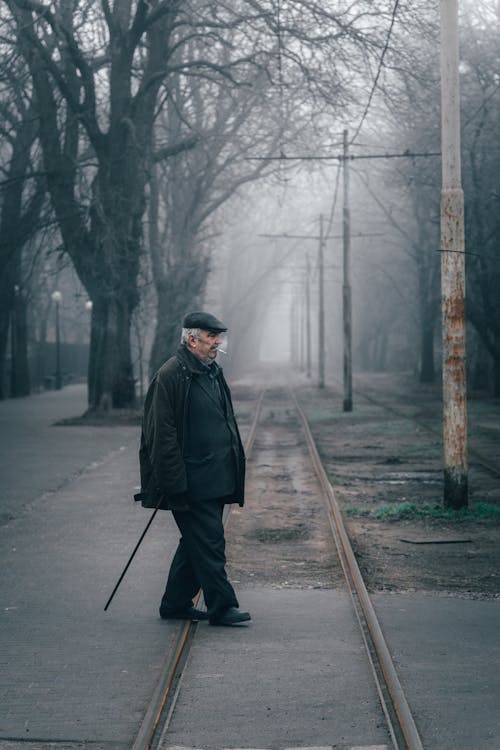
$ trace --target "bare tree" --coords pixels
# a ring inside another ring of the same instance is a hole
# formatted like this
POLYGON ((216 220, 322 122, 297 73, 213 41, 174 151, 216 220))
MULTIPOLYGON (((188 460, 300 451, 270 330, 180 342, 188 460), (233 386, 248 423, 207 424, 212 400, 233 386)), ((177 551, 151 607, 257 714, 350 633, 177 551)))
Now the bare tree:
MULTIPOLYGON (((259 71, 275 78, 283 95, 289 82, 309 92, 309 106, 325 116, 348 99, 348 85, 354 85, 360 71, 384 49, 385 25, 395 5, 388 0, 374 10, 372 0, 357 0, 334 13, 315 0, 240 0, 231 4, 194 0, 122 0, 94 2, 87 0, 57 0, 49 4, 35 0, 5 0, 17 33, 17 42, 30 72, 31 85, 38 109, 39 138, 42 145, 48 188, 64 245, 93 303, 91 349, 89 369, 89 403, 92 408, 129 405, 134 400, 134 379, 130 343, 131 318, 138 301, 137 282, 143 248, 143 223, 148 184, 155 159, 170 157, 194 145, 200 137, 186 118, 176 140, 163 142, 155 155, 153 135, 157 116, 177 80, 192 77, 226 87, 235 94, 251 84, 259 71)), ((184 101, 181 113, 189 111, 184 101)))
MULTIPOLYGON (((390 175, 383 196, 374 189, 374 176, 369 174, 372 191, 389 224, 396 228, 401 238, 401 251, 407 253, 414 265, 409 277, 416 280, 415 306, 418 311, 420 335, 420 380, 433 381, 435 332, 439 321, 439 249, 438 227, 440 178, 438 173, 439 161, 434 155, 440 151, 439 124, 439 75, 436 7, 424 0, 418 2, 402 4, 380 85, 385 112, 389 114, 389 127, 386 131, 388 150, 420 154, 423 158, 387 161, 384 171, 390 175)), ((500 394, 500 295, 500 269, 497 252, 500 234, 498 177, 500 166, 497 129, 500 107, 498 35, 498 8, 489 0, 466 0, 462 7, 461 40, 461 80, 463 175, 466 216, 467 314, 472 325, 468 333, 470 348, 482 351, 482 382, 488 379, 483 371, 492 368, 491 383, 496 394, 500 394)))
POLYGON ((134 384, 130 347, 131 316, 138 299, 136 283, 141 249, 142 225, 157 95, 163 78, 169 51, 169 42, 180 2, 137 3, 133 13, 131 2, 120 0, 111 7, 104 1, 100 13, 93 3, 58 3, 49 7, 35 2, 9 0, 8 4, 16 21, 19 45, 28 66, 38 106, 39 136, 43 149, 48 186, 64 244, 93 303, 91 349, 89 371, 89 404, 95 408, 112 402, 114 406, 123 406, 134 402, 134 384), (91 189, 85 193, 78 162, 86 150, 93 156, 86 173, 91 176, 91 189))
MULTIPOLYGON (((312 141, 318 150, 331 141, 331 122, 351 98, 347 88, 371 47, 375 50, 380 41, 376 35, 368 41, 356 26, 365 22, 366 3, 356 3, 352 14, 328 14, 320 4, 296 2, 282 3, 278 2, 266 6, 250 5, 261 10, 262 26, 249 38, 238 28, 228 28, 225 45, 248 50, 248 60, 261 62, 249 66, 244 77, 240 69, 238 81, 219 81, 210 76, 202 80, 182 75, 168 90, 164 115, 157 126, 157 136, 164 130, 169 141, 178 139, 176 132, 187 121, 200 138, 196 148, 167 161, 151 182, 150 231, 153 279, 158 297, 157 325, 150 365, 152 373, 177 344, 179 321, 186 309, 201 303, 206 285, 220 208, 247 184, 283 168, 271 159, 294 150, 308 152, 312 141), (268 40, 266 57, 256 57, 262 35, 268 40), (324 30, 317 24, 325 22, 324 30)), ((227 69, 231 60, 223 46, 219 61, 227 69)))
MULTIPOLYGON (((389 278, 394 291, 392 320, 400 321, 400 331, 413 317, 416 321, 410 341, 421 382, 434 382, 436 332, 440 317, 439 274, 439 161, 440 139, 438 29, 436 10, 425 0, 402 4, 385 61, 385 68, 380 80, 381 95, 378 100, 377 119, 384 122, 383 131, 364 138, 369 140, 368 151, 380 154, 381 159, 356 166, 356 172, 370 193, 373 203, 381 210, 389 236, 392 232, 400 252, 395 257, 381 247, 383 275, 378 274, 385 289, 389 278), (401 158, 384 158, 384 153, 399 154, 401 158), (405 296, 403 307, 399 288, 402 284, 405 296)), ((384 299, 384 315, 389 315, 384 299)))
POLYGON ((30 393, 30 381, 27 346, 27 301, 28 291, 22 271, 22 254, 30 238, 36 231, 45 197, 45 178, 38 170, 38 163, 34 147, 38 132, 38 127, 33 100, 23 83, 26 74, 22 62, 14 55, 7 57, 2 67, 1 118, 0 130, 3 140, 0 159, 3 178, 1 184, 0 223, 0 398, 4 398, 5 372, 7 346, 10 339, 10 382, 8 393, 12 396, 24 396, 30 393))
MULTIPOLYGON (((256 148, 262 153, 274 153, 279 143, 279 130, 266 128, 269 118, 268 113, 262 103, 263 91, 257 80, 253 85, 234 95, 228 89, 220 88, 209 93, 211 87, 195 85, 190 94, 190 122, 197 133, 204 133, 202 141, 195 149, 168 160, 158 172, 158 179, 151 182, 150 228, 153 277, 158 299, 158 310, 156 334, 151 356, 150 369, 152 373, 177 346, 179 321, 185 312, 201 303, 207 283, 211 252, 217 241, 217 211, 247 183, 254 181, 274 168, 266 159, 250 160, 256 148), (156 228, 159 221, 158 210, 163 216, 161 239, 156 228), (203 101, 212 101, 209 113, 203 101)), ((179 102, 171 102, 167 125, 171 129, 181 122, 176 114, 179 102)))
POLYGON ((498 251, 500 240, 500 148, 498 142, 498 123, 500 115, 500 56, 498 50, 499 23, 492 8, 483 7, 475 8, 471 6, 468 13, 462 48, 463 66, 464 180, 466 218, 467 277, 468 299, 467 314, 492 362, 492 379, 494 396, 500 396, 500 261, 498 251), (484 23, 485 17, 489 19, 489 25, 484 23))

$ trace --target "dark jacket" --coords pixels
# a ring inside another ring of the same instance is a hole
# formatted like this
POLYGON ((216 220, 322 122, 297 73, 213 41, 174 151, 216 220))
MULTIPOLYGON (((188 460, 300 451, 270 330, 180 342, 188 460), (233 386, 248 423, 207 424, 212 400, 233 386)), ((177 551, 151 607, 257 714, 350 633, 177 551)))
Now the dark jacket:
POLYGON ((145 400, 140 449, 141 492, 134 497, 145 507, 159 507, 163 509, 187 509, 192 501, 220 497, 219 487, 223 490, 224 502, 244 504, 245 455, 233 411, 230 391, 221 369, 215 364, 220 395, 219 406, 211 399, 209 389, 205 386, 208 381, 207 368, 182 345, 175 355, 165 362, 152 379, 145 400), (209 446, 196 436, 210 433, 214 434, 209 446), (226 495, 228 470, 232 472, 231 493, 226 495), (203 409, 190 409, 192 402, 203 405, 203 409), (195 423, 197 418, 209 421, 208 425, 195 423), (224 441, 230 452, 219 450, 224 441))

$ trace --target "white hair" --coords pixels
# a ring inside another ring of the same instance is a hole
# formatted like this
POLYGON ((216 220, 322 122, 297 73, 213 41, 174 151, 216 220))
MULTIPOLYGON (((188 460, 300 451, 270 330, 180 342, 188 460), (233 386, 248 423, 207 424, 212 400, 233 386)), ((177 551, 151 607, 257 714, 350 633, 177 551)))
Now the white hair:
POLYGON ((181 343, 187 343, 190 335, 195 336, 193 337, 198 338, 200 334, 201 330, 200 328, 182 328, 181 337, 181 343))

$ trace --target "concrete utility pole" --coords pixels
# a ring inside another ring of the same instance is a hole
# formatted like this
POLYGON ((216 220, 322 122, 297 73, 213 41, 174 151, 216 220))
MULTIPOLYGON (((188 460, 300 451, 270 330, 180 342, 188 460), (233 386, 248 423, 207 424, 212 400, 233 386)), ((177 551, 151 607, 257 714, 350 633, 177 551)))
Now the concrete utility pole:
POLYGON ((306 322, 307 315, 303 285, 303 284, 299 282, 298 287, 298 303, 300 307, 300 370, 303 371, 306 369, 306 334, 307 320, 306 322))
POLYGON ((300 319, 295 291, 296 290, 292 290, 292 303, 290 309, 290 345, 291 361, 294 366, 300 366, 300 341, 298 341, 298 333, 300 335, 300 319))
POLYGON ((344 344, 343 359, 343 373, 344 389, 343 412, 351 412, 353 408, 352 397, 352 307, 350 277, 350 218, 349 195, 348 130, 344 129, 343 134, 343 340, 344 344))
POLYGON ((306 302, 306 374, 307 378, 311 378, 311 317, 310 313, 311 311, 310 288, 310 263, 308 254, 306 254, 306 278, 305 282, 306 286, 305 290, 306 302))
POLYGON ((318 272, 319 288, 318 292, 319 306, 318 335, 318 353, 319 357, 318 364, 318 387, 322 389, 325 384, 325 323, 324 286, 324 242, 323 215, 320 215, 320 228, 318 258, 318 272))
POLYGON ((441 0, 441 52, 442 156, 441 227, 442 340, 444 471, 444 505, 455 509, 466 507, 468 503, 467 435, 467 413, 465 347, 465 278, 464 199, 461 184, 459 78, 458 0, 441 0))

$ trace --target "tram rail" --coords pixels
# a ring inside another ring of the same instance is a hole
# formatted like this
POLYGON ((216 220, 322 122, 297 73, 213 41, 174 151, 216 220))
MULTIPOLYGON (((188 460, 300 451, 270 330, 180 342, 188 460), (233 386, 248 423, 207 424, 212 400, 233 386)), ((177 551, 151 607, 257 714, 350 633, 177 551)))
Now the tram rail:
MULTIPOLYGON (((323 491, 323 499, 331 531, 355 614, 360 628, 361 635, 394 750, 423 750, 422 743, 373 606, 353 551, 334 492, 321 461, 305 415, 292 388, 288 387, 286 392, 300 420, 311 460, 323 491)), ((149 705, 134 742, 132 750, 150 750, 167 732, 170 718, 173 713, 184 666, 188 657, 189 647, 195 635, 197 623, 186 622, 178 625, 173 647, 167 655, 149 705)), ((267 393, 263 390, 257 399, 253 418, 245 444, 246 456, 250 457, 255 438, 257 434, 262 405, 267 393)), ((230 510, 227 505, 224 519, 226 523, 230 510)))
POLYGON ((394 748, 401 747, 397 734, 403 735, 408 750, 423 750, 423 746, 413 717, 395 668, 380 625, 356 559, 345 527, 339 505, 320 458, 305 415, 292 391, 292 397, 296 408, 301 418, 310 454, 324 492, 325 505, 331 529, 361 631, 379 696, 388 724, 394 748), (389 693, 392 706, 386 700, 384 687, 389 693), (381 669, 385 685, 381 681, 379 673, 381 669), (391 716, 394 711, 397 718, 397 724, 391 716), (362 610, 364 622, 360 615, 359 606, 362 610), (370 640, 365 636, 368 629, 370 640))
MULTIPOLYGON (((161 669, 159 678, 140 727, 133 744, 132 750, 149 750, 152 744, 167 704, 170 700, 175 705, 174 687, 177 679, 180 666, 186 661, 190 645, 196 629, 196 623, 187 621, 174 624, 177 629, 173 646, 167 655, 161 669)), ((250 429, 245 442, 245 451, 246 457, 250 455, 255 438, 261 407, 265 392, 263 390, 257 399, 253 418, 250 429)), ((226 524, 230 511, 230 506, 225 506, 223 519, 226 524)), ((201 594, 199 593, 194 601, 196 607, 199 603, 201 594)))

